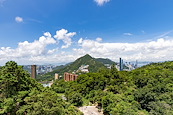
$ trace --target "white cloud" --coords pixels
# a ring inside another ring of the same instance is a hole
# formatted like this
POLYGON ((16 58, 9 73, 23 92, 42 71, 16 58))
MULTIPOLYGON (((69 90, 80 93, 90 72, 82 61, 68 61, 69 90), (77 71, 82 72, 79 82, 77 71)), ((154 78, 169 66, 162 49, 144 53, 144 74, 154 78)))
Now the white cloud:
POLYGON ((52 35, 48 32, 46 32, 45 31, 44 36, 51 38, 52 35))
POLYGON ((23 22, 23 18, 21 17, 17 17, 19 16, 15 17, 15 21, 19 23, 23 22))
POLYGON ((78 40, 78 44, 81 44, 83 42, 83 38, 81 38, 78 40))
POLYGON ((38 39, 40 40, 35 40, 35 41, 31 43, 27 42, 29 41, 21 42, 18 44, 18 48, 16 50, 18 53, 19 58, 20 57, 27 56, 31 55, 29 56, 36 56, 43 55, 47 54, 46 46, 50 45, 51 44, 55 44, 56 42, 54 39, 49 36, 42 36, 38 39))
POLYGON ((132 36, 134 34, 130 33, 123 33, 123 35, 128 36, 132 36))
POLYGON ((64 45, 60 48, 67 48, 71 46, 72 42, 72 38, 75 34, 76 36, 76 32, 72 32, 68 33, 68 31, 64 29, 60 29, 62 30, 56 31, 56 35, 54 37, 58 40, 62 40, 63 41, 65 45, 64 45))
POLYGON ((57 40, 53 38, 51 34, 49 32, 45 32, 39 39, 32 42, 25 41, 23 42, 19 42, 17 48, 5 47, 0 47, 0 63, 1 65, 5 63, 6 61, 13 60, 19 63, 20 64, 31 64, 35 63, 35 64, 54 63, 66 63, 71 61, 78 55, 72 56, 72 54, 63 53, 59 53, 63 51, 57 47, 61 47, 63 48, 66 46, 61 46, 61 44, 58 45, 59 40, 65 41, 64 42, 69 48, 69 44, 70 46, 72 42, 71 36, 72 38, 76 33, 74 32, 70 33, 69 34, 67 30, 63 29, 58 31, 55 37, 57 37, 57 40), (67 57, 71 57, 70 59, 67 59, 67 57))
POLYGON ((99 37, 97 38, 96 39, 97 42, 101 42, 102 40, 103 39, 99 37))
POLYGON ((51 44, 55 44, 56 42, 57 41, 52 38, 51 37, 50 33, 45 33, 45 35, 47 34, 50 36, 42 36, 38 39, 40 40, 34 40, 36 41, 29 43, 31 42, 26 41, 18 43, 18 47, 15 49, 13 49, 9 47, 1 47, 0 50, 0 56, 2 60, 4 59, 10 60, 8 59, 12 60, 16 60, 17 58, 24 59, 28 59, 28 60, 32 57, 34 57, 50 54, 50 52, 53 52, 53 50, 51 51, 46 49, 47 46, 51 44))
POLYGON ((93 0, 100 6, 101 6, 106 3, 111 1, 109 0, 93 0))
POLYGON ((14 60, 20 63, 21 64, 30 64, 34 63, 36 64, 53 63, 51 64, 60 63, 67 63, 73 61, 81 56, 86 55, 84 54, 89 54, 94 57, 110 58, 111 59, 115 61, 118 61, 119 57, 121 57, 126 61, 132 61, 136 60, 143 61, 162 61, 173 60, 173 47, 173 38, 169 37, 165 38, 160 38, 156 40, 146 41, 147 42, 131 43, 107 43, 102 41, 102 38, 97 38, 94 40, 81 38, 77 41, 78 45, 73 45, 76 47, 72 47, 67 50, 68 49, 61 49, 63 48, 71 46, 73 41, 72 42, 72 37, 77 34, 74 32, 69 32, 64 29, 60 29, 62 30, 57 31, 55 36, 57 40, 55 40, 49 32, 45 32, 43 36, 42 36, 37 40, 30 42, 26 41, 18 43, 18 44, 17 48, 4 47, 0 47, 0 64, 7 62, 5 61, 14 60), (65 45, 57 44, 61 39, 65 44, 65 45))
POLYGON ((132 61, 136 60, 145 61, 160 61, 169 60, 173 60, 173 54, 169 53, 172 52, 173 52, 173 39, 169 40, 165 40, 164 38, 161 38, 154 41, 139 43, 101 43, 96 40, 97 41, 91 40, 83 40, 81 44, 81 48, 76 49, 72 49, 77 53, 78 52, 83 52, 81 53, 86 54, 87 53, 92 55, 95 57, 102 57, 109 58, 115 60, 116 60, 120 57, 124 58, 125 60, 132 61))

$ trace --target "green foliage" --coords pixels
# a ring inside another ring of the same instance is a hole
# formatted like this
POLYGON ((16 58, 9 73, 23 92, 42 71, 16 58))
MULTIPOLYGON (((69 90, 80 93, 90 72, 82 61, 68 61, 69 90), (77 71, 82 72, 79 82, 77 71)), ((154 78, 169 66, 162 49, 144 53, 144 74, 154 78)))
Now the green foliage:
POLYGON ((79 111, 68 103, 66 103, 63 101, 61 97, 60 97, 54 92, 48 89, 47 89, 42 92, 37 92, 39 91, 33 90, 29 95, 29 96, 24 99, 24 101, 26 104, 20 108, 17 112, 17 114, 20 114, 25 113, 29 115, 42 115, 40 114, 47 115, 61 115, 70 114, 74 115, 76 112, 76 115, 82 114, 79 111))
POLYGON ((36 81, 30 78, 28 73, 23 70, 21 66, 19 66, 14 62, 9 62, 1 68, 0 73, 0 114, 32 114, 36 115, 39 114, 52 115, 56 114, 63 115, 78 115, 83 114, 74 106, 80 106, 85 105, 90 103, 95 104, 100 108, 102 108, 105 114, 120 115, 173 115, 173 62, 155 63, 139 68, 130 72, 120 71, 122 72, 117 71, 114 65, 109 69, 102 67, 96 71, 98 73, 93 73, 81 74, 76 81, 65 82, 63 79, 55 81, 51 88, 44 88, 39 85, 36 81), (60 95, 58 93, 64 93, 60 95))
POLYGON ((98 70, 98 73, 94 73, 82 74, 75 82, 57 83, 60 84, 55 87, 64 87, 65 95, 70 103, 74 103, 70 97, 76 93, 81 94, 82 98, 89 100, 90 102, 99 106, 103 108, 104 113, 110 114, 115 115, 113 114, 120 115, 147 115, 151 114, 160 115, 171 115, 173 111, 173 73, 173 62, 166 62, 162 63, 154 63, 137 69, 130 72, 126 72, 124 71, 118 72, 113 64, 112 69, 107 69, 103 67, 98 70))
POLYGON ((172 99, 173 99, 172 95, 173 89, 172 90, 173 82, 173 71, 172 73, 173 67, 173 62, 166 62, 162 63, 155 63, 135 70, 130 73, 130 77, 131 75, 133 79, 136 86, 137 86, 137 90, 134 92, 135 100, 137 100, 141 105, 142 109, 144 109, 148 111, 152 114, 160 114, 169 115, 172 111, 173 103, 172 99))
POLYGON ((112 65, 116 63, 115 62, 109 59, 100 58, 96 58, 96 60, 104 64, 108 64, 112 65))
POLYGON ((40 84, 35 81, 35 79, 32 79, 29 75, 23 68, 22 66, 18 66, 16 62, 12 61, 8 62, 7 62, 5 66, 1 67, 0 72, 0 114, 2 114, 7 115, 5 114, 16 115, 16 114, 23 115, 25 114, 30 115, 78 115, 82 115, 82 114, 77 108, 66 102, 55 92, 48 88, 45 88, 40 84))
POLYGON ((67 96, 69 102, 74 104, 76 106, 81 106, 83 104, 82 95, 79 93, 74 92, 72 93, 69 95, 68 94, 68 98, 67 96))
POLYGON ((63 79, 59 80, 56 80, 52 86, 51 85, 51 89, 58 93, 64 93, 65 92, 65 88, 66 90, 69 86, 67 81, 66 83, 63 79))
POLYGON ((30 78, 30 76, 28 72, 24 70, 22 66, 18 66, 16 62, 12 61, 8 61, 10 62, 7 62, 5 66, 3 66, 0 72, 0 84, 1 96, 5 98, 7 98, 17 94, 18 91, 29 90, 33 87, 36 87, 37 85, 36 81, 30 78))

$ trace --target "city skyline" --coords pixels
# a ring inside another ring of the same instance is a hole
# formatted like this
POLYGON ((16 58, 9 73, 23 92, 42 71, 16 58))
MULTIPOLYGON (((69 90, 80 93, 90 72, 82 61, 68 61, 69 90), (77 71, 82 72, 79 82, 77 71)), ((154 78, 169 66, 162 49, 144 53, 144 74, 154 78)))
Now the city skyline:
POLYGON ((120 56, 121 57, 126 60, 131 61, 163 61, 173 60, 173 54, 170 52, 173 51, 173 25, 172 21, 173 17, 172 13, 173 9, 172 5, 173 1, 167 0, 163 1, 159 0, 158 1, 142 0, 133 0, 129 1, 125 0, 89 0, 85 1, 75 0, 61 0, 43 1, 39 0, 35 1, 31 0, 18 0, 14 1, 6 0, 0 0, 0 42, 0 65, 2 65, 8 61, 13 60, 20 64, 42 64, 46 63, 50 64, 59 63, 61 64, 71 62, 87 53, 96 58, 108 58, 117 62, 120 56))

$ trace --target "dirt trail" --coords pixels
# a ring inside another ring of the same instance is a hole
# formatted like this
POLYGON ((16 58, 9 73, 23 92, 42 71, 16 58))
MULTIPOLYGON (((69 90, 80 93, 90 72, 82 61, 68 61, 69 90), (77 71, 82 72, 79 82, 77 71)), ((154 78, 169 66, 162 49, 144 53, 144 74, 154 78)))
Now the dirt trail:
POLYGON ((82 106, 84 107, 80 107, 79 110, 85 114, 83 115, 103 115, 103 113, 97 111, 99 110, 94 106, 82 106))

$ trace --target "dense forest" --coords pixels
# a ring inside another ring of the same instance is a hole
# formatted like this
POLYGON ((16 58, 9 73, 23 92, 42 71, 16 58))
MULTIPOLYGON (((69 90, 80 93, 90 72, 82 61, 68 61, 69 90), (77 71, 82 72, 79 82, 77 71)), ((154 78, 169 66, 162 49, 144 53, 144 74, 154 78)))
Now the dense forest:
POLYGON ((22 66, 17 65, 17 63, 16 63, 12 61, 6 63, 6 65, 0 68, 0 114, 7 115, 58 115, 82 115, 82 114, 75 106, 70 103, 63 100, 61 96, 59 95, 54 91, 49 89, 50 88, 45 88, 34 79, 31 78, 28 72, 24 70, 22 66))
POLYGON ((113 65, 111 69, 100 68, 97 73, 89 73, 81 75, 77 80, 78 81, 66 82, 63 80, 57 80, 53 85, 51 89, 58 93, 64 93, 66 98, 68 102, 72 103, 76 106, 86 105, 91 104, 96 104, 100 109, 102 108, 105 114, 120 115, 173 115, 173 62, 165 62, 163 63, 154 63, 137 69, 129 72, 123 71, 117 71, 113 65))
POLYGON ((30 75, 14 62, 7 62, 5 66, 1 67, 0 72, 0 114, 8 114, 13 115, 17 114, 46 115, 78 115, 83 114, 76 108, 80 106, 94 104, 101 110, 103 110, 104 114, 121 115, 173 115, 173 62, 155 63, 148 65, 142 67, 129 72, 123 71, 118 71, 113 64, 110 70, 104 67, 100 68, 97 72, 93 73, 81 74, 77 80, 75 81, 66 82, 62 79, 55 81, 51 88, 44 88, 33 79, 28 76, 30 75), (64 95, 64 99, 62 99, 62 95, 64 95))

